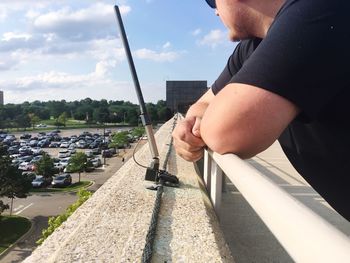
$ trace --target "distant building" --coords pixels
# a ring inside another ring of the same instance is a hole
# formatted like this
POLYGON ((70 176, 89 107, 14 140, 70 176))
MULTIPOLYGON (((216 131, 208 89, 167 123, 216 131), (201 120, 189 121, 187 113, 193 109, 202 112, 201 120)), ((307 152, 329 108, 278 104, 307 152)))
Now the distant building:
POLYGON ((173 112, 177 112, 186 113, 190 105, 200 98, 208 89, 207 85, 207 81, 166 81, 166 99, 167 107, 171 109, 173 112))
POLYGON ((0 105, 4 105, 4 102, 3 91, 0 91, 0 105))

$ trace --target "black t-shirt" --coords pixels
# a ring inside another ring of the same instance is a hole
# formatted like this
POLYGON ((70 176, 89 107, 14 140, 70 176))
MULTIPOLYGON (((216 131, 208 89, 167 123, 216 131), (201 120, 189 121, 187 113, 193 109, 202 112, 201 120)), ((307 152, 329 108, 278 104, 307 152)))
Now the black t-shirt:
POLYGON ((279 12, 267 35, 260 43, 258 39, 242 41, 228 61, 228 65, 212 88, 215 95, 229 82, 234 83, 243 83, 259 87, 280 95, 294 103, 300 108, 301 112, 297 117, 280 136, 279 141, 288 158, 296 169, 325 200, 343 216, 350 221, 350 164, 349 156, 350 146, 350 126, 348 122, 350 114, 350 65, 346 64, 350 62, 350 29, 349 24, 350 2, 339 0, 287 0, 279 12))

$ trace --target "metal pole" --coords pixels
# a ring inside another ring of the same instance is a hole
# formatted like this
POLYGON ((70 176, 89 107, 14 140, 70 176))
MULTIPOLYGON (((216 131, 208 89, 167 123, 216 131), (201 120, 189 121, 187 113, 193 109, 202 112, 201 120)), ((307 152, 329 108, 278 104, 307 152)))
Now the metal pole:
POLYGON ((122 41, 124 46, 132 76, 137 95, 140 106, 141 116, 142 122, 146 129, 147 135, 149 139, 151 151, 153 156, 151 157, 157 157, 159 156, 157 148, 155 143, 154 136, 152 129, 147 127, 151 125, 151 122, 148 114, 146 109, 142 93, 134 64, 131 53, 129 45, 127 39, 119 8, 116 4, 115 6, 115 11, 121 36, 122 41))
MULTIPOLYGON (((148 138, 149 146, 153 160, 152 166, 151 170, 158 170, 159 166, 159 155, 150 119, 146 109, 142 93, 137 75, 130 49, 127 39, 124 27, 119 8, 116 4, 115 7, 115 12, 118 24, 121 37, 128 60, 129 66, 133 80, 139 103, 141 115, 141 119, 144 126, 148 138)), ((152 173, 151 177, 146 173, 146 181, 156 176, 152 173)), ((149 172, 151 171, 146 171, 149 172)))

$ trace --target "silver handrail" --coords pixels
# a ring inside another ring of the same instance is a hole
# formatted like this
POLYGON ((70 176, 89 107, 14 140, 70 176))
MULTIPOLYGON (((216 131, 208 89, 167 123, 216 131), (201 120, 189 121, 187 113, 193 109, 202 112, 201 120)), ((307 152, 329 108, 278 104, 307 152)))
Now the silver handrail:
POLYGON ((227 154, 221 155, 209 150, 205 150, 204 161, 204 179, 209 193, 215 209, 218 210, 220 206, 222 181, 222 170, 244 197, 289 254, 296 262, 350 262, 350 240, 347 236, 286 192, 264 175, 235 155, 231 154, 227 154))

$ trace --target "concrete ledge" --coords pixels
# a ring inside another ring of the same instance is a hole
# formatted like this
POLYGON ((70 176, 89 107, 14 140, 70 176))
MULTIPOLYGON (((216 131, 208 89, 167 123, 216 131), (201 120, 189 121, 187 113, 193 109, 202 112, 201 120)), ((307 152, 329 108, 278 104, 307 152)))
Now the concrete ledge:
MULTIPOLYGON (((140 261, 152 213, 156 192, 148 190, 144 187, 149 184, 144 181, 145 168, 137 166, 131 159, 113 176, 58 229, 23 262, 136 262, 140 261)), ((178 176, 181 182, 180 188, 166 188, 163 195, 152 262, 233 262, 214 213, 208 200, 202 192, 193 165, 180 159, 172 152, 169 159, 168 168, 169 172, 178 176)), ((163 162, 170 143, 173 120, 171 120, 160 128, 156 135, 157 145, 163 162)), ((136 155, 138 162, 145 165, 150 163, 150 155, 147 143, 136 155)))

